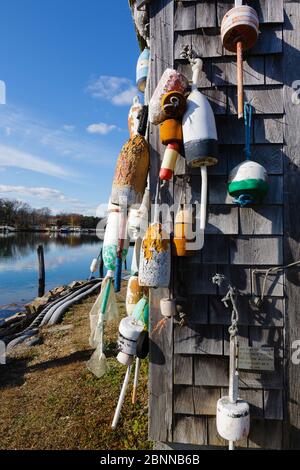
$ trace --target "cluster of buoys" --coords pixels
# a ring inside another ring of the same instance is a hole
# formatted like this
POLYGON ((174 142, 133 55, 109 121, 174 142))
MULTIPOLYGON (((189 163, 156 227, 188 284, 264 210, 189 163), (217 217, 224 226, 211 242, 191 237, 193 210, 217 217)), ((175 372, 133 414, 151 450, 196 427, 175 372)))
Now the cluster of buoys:
MULTIPOLYGON (((112 292, 113 278, 116 293, 121 289, 122 264, 127 255, 130 240, 135 241, 130 276, 127 286, 126 303, 127 317, 122 319, 119 326, 118 349, 117 360, 127 368, 112 427, 117 425, 128 385, 133 364, 136 359, 133 399, 135 403, 140 362, 149 353, 149 288, 170 288, 172 255, 181 258, 203 248, 206 223, 208 178, 207 168, 218 163, 219 158, 217 129, 214 114, 208 99, 198 88, 202 62, 200 58, 189 57, 192 70, 192 87, 184 75, 176 70, 168 68, 164 71, 150 99, 149 95, 149 71, 151 53, 146 31, 145 12, 134 8, 134 15, 140 35, 146 40, 147 45, 138 59, 136 71, 136 83, 138 91, 145 94, 144 104, 135 96, 128 117, 129 139, 122 148, 117 160, 110 201, 103 247, 103 260, 108 273, 102 287, 101 293, 95 304, 98 308, 97 331, 94 316, 92 331, 96 332, 96 357, 101 358, 102 364, 96 376, 101 376, 104 370, 103 332, 108 310, 115 311, 115 307, 108 307, 109 302, 116 303, 112 292), (161 220, 158 207, 162 185, 171 180, 174 175, 179 154, 184 158, 188 168, 201 168, 201 201, 199 225, 194 232, 196 218, 192 207, 181 200, 174 222, 173 233, 168 232, 161 220), (157 183, 154 219, 149 221, 150 194, 147 187, 150 157, 147 135, 148 123, 159 126, 160 139, 165 148, 157 183), (195 234, 201 241, 194 248, 195 234)), ((266 170, 258 163, 251 161, 251 139, 252 107, 243 101, 243 51, 252 47, 257 39, 259 23, 255 9, 236 1, 236 6, 226 14, 222 23, 221 34, 224 48, 232 52, 237 52, 238 64, 238 115, 245 118, 245 151, 247 160, 232 170, 228 184, 228 191, 236 203, 242 207, 260 200, 266 195, 268 187, 266 170)), ((235 401, 225 396, 218 403, 218 430, 223 437, 231 441, 239 439, 247 434, 249 425, 249 406, 235 395, 235 401)), ((170 297, 161 300, 160 305, 163 322, 177 315, 176 301, 170 289, 170 297)), ((94 259, 90 271, 97 271, 98 260, 94 259)), ((232 366, 233 376, 236 370, 232 366)))

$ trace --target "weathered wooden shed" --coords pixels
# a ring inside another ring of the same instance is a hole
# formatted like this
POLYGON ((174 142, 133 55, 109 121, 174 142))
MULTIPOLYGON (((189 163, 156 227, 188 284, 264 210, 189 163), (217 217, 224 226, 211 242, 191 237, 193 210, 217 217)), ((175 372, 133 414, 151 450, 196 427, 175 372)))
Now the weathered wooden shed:
MULTIPOLYGON (((240 447, 271 449, 300 449, 300 366, 292 357, 300 337, 300 277, 298 268, 291 268, 270 277, 267 283, 267 297, 259 311, 248 302, 252 295, 261 293, 262 277, 258 274, 252 275, 254 269, 285 265, 300 259, 300 170, 299 130, 300 106, 295 91, 300 85, 294 82, 300 78, 300 2, 279 0, 255 0, 247 2, 259 12, 260 32, 258 43, 245 55, 244 74, 246 100, 251 102, 255 109, 252 137, 253 159, 265 166, 269 174, 270 190, 263 204, 245 208, 235 207, 226 187, 228 172, 243 159, 244 122, 237 119, 236 100, 236 57, 222 48, 219 26, 224 15, 233 5, 232 1, 149 0, 142 3, 149 11, 151 62, 150 93, 167 67, 178 68, 191 79, 190 65, 181 56, 182 46, 188 45, 205 62, 200 87, 209 98, 216 116, 220 148, 220 160, 218 165, 209 169, 209 203, 207 233, 204 249, 195 256, 180 259, 176 264, 172 289, 174 296, 187 298, 186 323, 183 327, 170 319, 160 333, 153 328, 161 318, 159 300, 169 295, 169 290, 161 289, 151 291, 150 422, 148 436, 164 449, 203 446, 224 447, 228 444, 218 436, 216 428, 216 401, 227 391, 229 359, 228 329, 230 313, 221 302, 224 292, 211 282, 216 272, 226 274, 243 295, 239 300, 240 321, 239 338, 241 346, 274 348, 275 370, 240 370, 240 393, 251 405, 251 429, 249 439, 239 443, 240 447)), ((151 194, 154 199, 163 147, 160 142, 158 128, 151 125, 149 138, 151 150, 151 194)), ((170 203, 179 199, 183 179, 179 175, 164 189, 163 200, 170 203)), ((193 171, 188 184, 190 201, 198 200, 201 184, 200 172, 193 171)))

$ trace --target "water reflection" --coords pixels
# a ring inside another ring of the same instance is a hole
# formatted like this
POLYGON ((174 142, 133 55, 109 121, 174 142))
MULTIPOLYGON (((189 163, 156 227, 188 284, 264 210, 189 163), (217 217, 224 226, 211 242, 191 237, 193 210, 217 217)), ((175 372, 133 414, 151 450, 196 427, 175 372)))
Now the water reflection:
POLYGON ((13 234, 1 235, 0 240, 0 319, 15 311, 19 311, 21 305, 32 300, 37 294, 37 256, 36 252, 38 245, 43 244, 45 253, 46 277, 46 289, 48 290, 54 287, 72 282, 73 280, 86 279, 89 275, 89 268, 92 258, 98 256, 102 243, 95 234, 75 233, 70 234, 50 233, 17 233, 13 234))

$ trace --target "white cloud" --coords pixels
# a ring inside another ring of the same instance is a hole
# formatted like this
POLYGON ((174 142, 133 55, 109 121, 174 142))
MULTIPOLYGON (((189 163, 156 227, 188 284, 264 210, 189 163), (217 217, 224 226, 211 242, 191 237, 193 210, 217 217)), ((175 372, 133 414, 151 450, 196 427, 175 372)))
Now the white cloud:
POLYGON ((73 132, 75 130, 75 126, 73 125, 66 124, 62 126, 62 130, 64 130, 66 132, 73 132))
POLYGON ((24 169, 60 178, 66 178, 72 175, 69 171, 58 165, 48 161, 43 158, 19 150, 15 148, 0 144, 0 166, 5 168, 10 167, 15 167, 24 169))
POLYGON ((91 134, 96 134, 105 135, 113 131, 113 130, 117 129, 117 126, 112 124, 112 125, 107 124, 102 122, 98 123, 96 123, 92 124, 87 127, 87 132, 91 134))
MULTIPOLYGON (((61 211, 65 210, 69 212, 74 212, 89 215, 96 215, 96 207, 94 207, 89 204, 83 202, 76 198, 70 197, 65 194, 61 191, 53 188, 45 187, 30 187, 11 185, 0 185, 0 195, 3 197, 8 195, 14 198, 23 197, 38 199, 44 202, 51 208, 53 213, 58 213, 61 211), (55 200, 55 204, 61 204, 61 207, 57 206, 53 207, 53 203, 55 200)), ((28 201, 31 205, 31 200, 28 201)), ((34 204, 35 208, 36 204, 34 204)))
POLYGON ((133 98, 136 94, 137 90, 130 79, 122 77, 108 76, 102 75, 97 78, 92 80, 87 87, 87 92, 89 92, 93 97, 108 101, 117 106, 128 105, 132 103, 133 98))

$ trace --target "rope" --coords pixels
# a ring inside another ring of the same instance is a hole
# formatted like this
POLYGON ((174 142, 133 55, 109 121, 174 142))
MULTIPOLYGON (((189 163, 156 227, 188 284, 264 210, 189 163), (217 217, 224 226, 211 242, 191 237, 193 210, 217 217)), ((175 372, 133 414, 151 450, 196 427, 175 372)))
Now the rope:
MULTIPOLYGON (((251 160, 251 145, 252 123, 253 106, 249 103, 244 103, 244 115, 245 137, 245 149, 244 149, 246 160, 251 160)), ((255 198, 250 194, 244 193, 234 199, 234 203, 241 207, 244 207, 251 204, 255 203, 255 198)))
POLYGON ((245 103, 244 106, 244 114, 245 134, 245 155, 247 160, 251 160, 251 140, 252 120, 253 108, 251 104, 249 103, 245 103))

